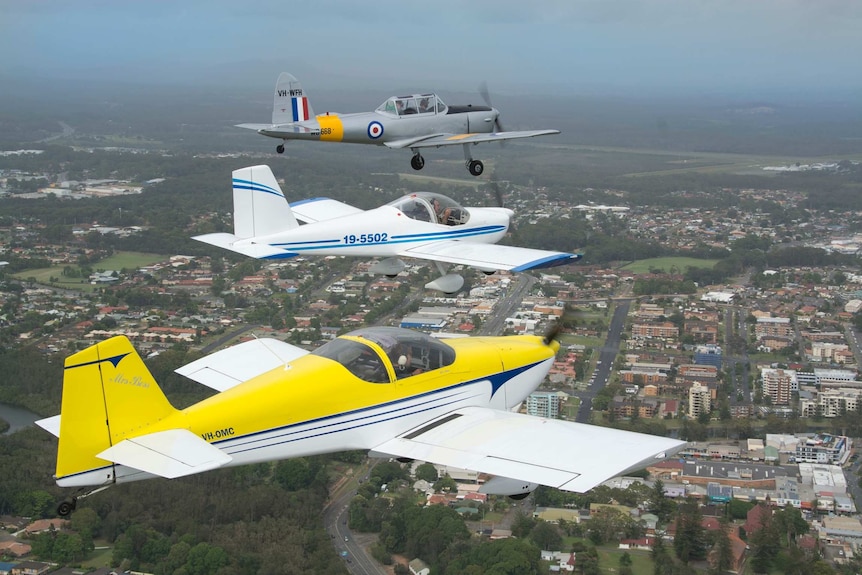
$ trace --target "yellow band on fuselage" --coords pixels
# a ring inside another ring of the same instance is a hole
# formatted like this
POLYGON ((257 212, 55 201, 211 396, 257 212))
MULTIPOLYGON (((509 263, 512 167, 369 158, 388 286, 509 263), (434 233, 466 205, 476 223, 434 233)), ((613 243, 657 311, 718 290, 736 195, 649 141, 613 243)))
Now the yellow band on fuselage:
POLYGON ((333 114, 317 115, 316 118, 320 126, 320 141, 331 141, 338 142, 342 141, 344 132, 343 125, 339 117, 333 114))

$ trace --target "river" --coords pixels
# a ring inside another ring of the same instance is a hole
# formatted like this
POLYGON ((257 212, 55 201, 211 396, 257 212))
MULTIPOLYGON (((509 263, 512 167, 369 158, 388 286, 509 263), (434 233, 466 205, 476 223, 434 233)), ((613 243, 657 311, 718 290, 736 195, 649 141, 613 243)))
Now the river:
POLYGON ((23 408, 12 406, 6 404, 0 403, 0 418, 8 422, 10 427, 6 434, 10 434, 24 428, 32 425, 37 420, 42 418, 38 415, 23 408))

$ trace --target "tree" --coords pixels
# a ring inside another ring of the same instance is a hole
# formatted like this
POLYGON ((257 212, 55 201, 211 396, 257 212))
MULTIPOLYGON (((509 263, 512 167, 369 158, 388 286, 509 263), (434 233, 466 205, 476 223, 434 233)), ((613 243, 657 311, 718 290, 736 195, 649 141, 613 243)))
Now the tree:
POLYGON ((447 474, 446 474, 434 483, 433 488, 435 492, 450 492, 457 491, 457 483, 447 474))
POLYGON ((515 537, 524 538, 528 536, 536 524, 536 521, 526 514, 519 510, 515 514, 511 525, 512 533, 515 537))
POLYGON ((778 528, 778 524, 773 515, 771 508, 759 503, 760 510, 759 516, 759 527, 747 536, 751 550, 751 565, 755 573, 767 573, 770 569, 774 560, 781 549, 780 537, 781 533, 778 528))
POLYGON ((664 491, 664 485, 661 479, 657 479, 650 490, 649 495, 649 511, 658 516, 660 521, 665 522, 671 517, 676 507, 674 501, 667 497, 664 491))
POLYGON ((538 545, 540 549, 551 550, 559 550, 562 544, 562 537, 558 528, 550 523, 540 520, 530 532, 529 537, 538 545))
POLYGON ((678 558, 686 564, 692 560, 697 560, 705 558, 706 552, 705 530, 702 524, 702 516, 697 501, 689 500, 681 505, 677 521, 677 530, 674 542, 674 549, 678 558))
POLYGON ((710 572, 720 575, 731 568, 733 564, 733 551, 729 535, 729 531, 731 524, 728 518, 724 517, 720 521, 721 528, 715 532, 715 536, 713 548, 713 557, 712 566, 710 572))
POLYGON ((423 463, 416 467, 415 477, 419 480, 423 480, 433 484, 438 480, 438 473, 436 467, 430 463, 423 463))

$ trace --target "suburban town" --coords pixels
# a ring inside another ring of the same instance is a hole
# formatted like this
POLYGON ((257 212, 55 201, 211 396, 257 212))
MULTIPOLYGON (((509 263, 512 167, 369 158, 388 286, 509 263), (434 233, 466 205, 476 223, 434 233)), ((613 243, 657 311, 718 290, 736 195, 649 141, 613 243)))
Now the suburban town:
MULTIPOLYGON (((253 337, 272 336, 310 349, 360 326, 386 324, 420 330, 442 337, 531 333, 541 334, 554 322, 562 324, 561 349, 547 381, 520 408, 527 414, 674 436, 690 442, 677 457, 650 465, 642 474, 611 479, 604 487, 608 500, 580 506, 574 499, 538 495, 512 506, 477 492, 487 476, 457 469, 412 467, 411 488, 423 494, 425 505, 454 507, 477 536, 495 540, 524 535, 524 521, 553 524, 556 548, 541 551, 549 572, 583 572, 590 558, 578 535, 618 549, 621 567, 639 553, 656 558, 657 540, 673 548, 683 526, 682 515, 668 514, 650 490, 673 502, 695 501, 700 526, 713 546, 691 560, 732 573, 746 573, 746 562, 765 561, 756 532, 773 528, 770 510, 795 510, 800 522, 792 541, 801 551, 836 567, 854 564, 862 538, 858 465, 853 437, 862 429, 859 329, 862 306, 862 275, 857 264, 753 266, 723 283, 703 283, 686 278, 687 266, 705 265, 692 258, 663 258, 610 265, 587 262, 546 273, 469 275, 469 289, 451 296, 421 289, 432 270, 415 261, 395 278, 371 274, 371 260, 297 258, 264 264, 197 253, 156 256, 140 245, 141 263, 105 268, 114 238, 135 239, 146 227, 114 227, 91 221, 74 224, 71 238, 52 242, 44 221, 5 219, 0 227, 1 337, 5 350, 34 346, 49 363, 113 335, 126 335, 145 357, 153 358, 176 347, 204 352, 253 337), (612 494, 634 493, 628 506, 612 494), (629 527, 603 527, 610 520, 629 527)), ((804 249, 856 258, 862 245, 858 213, 798 209, 799 217, 789 222, 758 209, 680 207, 676 209, 626 205, 624 191, 605 190, 619 205, 573 203, 537 190, 512 190, 510 198, 521 228, 552 219, 608 227, 630 238, 656 239, 676 253, 733 250, 747 244, 804 249)), ((62 201, 138 194, 162 180, 136 184, 120 180, 61 181, 56 174, 3 170, 0 174, 0 196, 38 200, 50 195, 62 201)), ((333 540, 349 571, 360 561, 373 565, 362 572, 428 573, 428 566, 417 557, 396 557, 395 567, 382 567, 373 551, 376 538, 361 533, 379 531, 354 519, 356 483, 341 481, 332 498, 343 497, 343 508, 332 519, 333 540)), ((0 574, 80 573, 35 558, 33 536, 71 528, 66 519, 0 517, 9 534, 0 536, 0 574)), ((792 207, 803 203, 800 193, 766 189, 725 190, 754 205, 792 207)), ((395 492, 394 479, 370 497, 395 492)))

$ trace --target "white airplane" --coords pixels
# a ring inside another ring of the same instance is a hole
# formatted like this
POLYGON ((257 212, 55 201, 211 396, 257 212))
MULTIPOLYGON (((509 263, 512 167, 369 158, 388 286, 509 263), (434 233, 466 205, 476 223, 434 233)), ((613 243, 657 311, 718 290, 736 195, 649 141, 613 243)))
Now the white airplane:
MULTIPOLYGON (((503 131, 499 118, 500 112, 491 106, 486 90, 482 89, 487 105, 448 106, 435 94, 416 94, 389 98, 374 111, 344 114, 326 113, 315 116, 308 99, 298 80, 290 74, 282 73, 277 80, 271 124, 239 124, 238 127, 255 130, 261 135, 284 140, 306 140, 381 145, 394 149, 410 148, 413 153, 410 165, 416 170, 423 169, 425 162, 419 150, 423 148, 462 145, 465 157, 465 163, 471 175, 478 176, 484 172, 483 162, 471 158, 470 147, 478 143, 559 134, 559 130, 503 131)), ((284 142, 275 149, 280 154, 284 152, 284 142)))
MULTIPOLYGON (((581 493, 612 477, 669 457, 685 444, 677 440, 596 426, 533 417, 511 412, 544 380, 560 347, 552 333, 541 336, 469 337, 442 341, 418 332, 392 327, 369 327, 339 337, 312 352, 272 339, 256 339, 214 353, 175 370, 180 374, 220 392, 180 411, 170 404, 130 341, 122 336, 111 338, 65 358, 61 414, 36 422, 59 438, 55 477, 60 487, 94 487, 77 498, 94 494, 114 484, 158 477, 175 478, 219 468, 356 449, 368 450, 373 456, 420 460, 496 475, 483 486, 483 492, 522 497, 541 484, 581 493)), ((66 516, 76 505, 75 498, 60 504, 59 513, 66 516)))
POLYGON ((517 272, 568 264, 580 259, 582 255, 499 245, 495 245, 506 233, 513 213, 511 209, 496 207, 463 207, 448 197, 433 193, 416 193, 405 196, 378 208, 366 211, 329 198, 313 198, 289 204, 268 165, 241 168, 233 173, 234 233, 215 233, 197 236, 193 239, 258 259, 290 258, 300 255, 337 255, 386 258, 375 264, 371 272, 394 276, 407 267, 400 257, 416 258, 434 261, 442 277, 426 284, 426 288, 451 293, 457 293, 465 282, 460 275, 447 273, 446 264, 467 265, 489 274, 500 269, 517 272))

